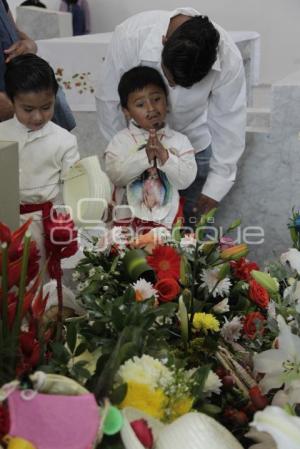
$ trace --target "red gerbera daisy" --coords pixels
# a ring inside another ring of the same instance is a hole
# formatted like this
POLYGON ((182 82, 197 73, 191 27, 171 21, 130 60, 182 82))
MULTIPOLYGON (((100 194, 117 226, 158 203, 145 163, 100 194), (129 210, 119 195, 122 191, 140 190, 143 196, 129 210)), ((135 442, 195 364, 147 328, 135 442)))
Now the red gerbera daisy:
POLYGON ((170 278, 174 278, 178 281, 180 274, 180 257, 176 250, 171 247, 167 246, 158 246, 153 249, 152 255, 148 256, 147 259, 148 264, 153 268, 156 274, 158 279, 170 278))

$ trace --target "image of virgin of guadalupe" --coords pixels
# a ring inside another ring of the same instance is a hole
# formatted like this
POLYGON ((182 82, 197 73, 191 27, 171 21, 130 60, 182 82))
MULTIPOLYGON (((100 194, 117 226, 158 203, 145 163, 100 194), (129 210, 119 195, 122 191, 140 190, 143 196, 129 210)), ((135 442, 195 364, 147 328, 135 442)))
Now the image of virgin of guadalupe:
POLYGON ((168 215, 171 206, 172 190, 171 186, 165 174, 155 166, 153 166, 145 171, 127 186, 127 200, 129 205, 133 208, 135 216, 143 220, 154 221, 159 221, 163 219, 168 215))

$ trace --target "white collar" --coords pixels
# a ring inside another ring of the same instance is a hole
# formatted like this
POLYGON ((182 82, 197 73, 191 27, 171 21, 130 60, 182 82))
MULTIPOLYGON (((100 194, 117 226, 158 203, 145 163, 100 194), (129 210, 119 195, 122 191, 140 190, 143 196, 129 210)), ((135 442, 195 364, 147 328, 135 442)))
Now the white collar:
POLYGON ((13 123, 16 128, 20 134, 20 135, 26 139, 26 141, 33 141, 41 137, 49 135, 52 131, 52 125, 53 125, 51 121, 47 122, 45 126, 39 130, 35 131, 32 131, 29 129, 17 119, 16 115, 15 115, 12 120, 13 123))
MULTIPOLYGON (((180 14, 192 17, 202 14, 196 10, 188 7, 186 8, 178 8, 170 12, 165 11, 161 11, 161 19, 152 29, 144 43, 140 51, 140 61, 148 61, 160 63, 161 61, 161 54, 163 49, 162 38, 166 35, 170 20, 172 18, 180 14)), ((213 70, 220 71, 221 69, 219 53, 218 51, 216 60, 212 67, 213 70)))

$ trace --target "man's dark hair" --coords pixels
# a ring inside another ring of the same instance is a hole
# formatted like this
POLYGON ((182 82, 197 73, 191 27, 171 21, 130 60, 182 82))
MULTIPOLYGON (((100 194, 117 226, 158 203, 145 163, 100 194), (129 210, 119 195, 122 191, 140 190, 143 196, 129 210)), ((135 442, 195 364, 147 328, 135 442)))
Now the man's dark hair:
POLYGON ((120 80, 118 87, 118 91, 120 99, 121 106, 125 108, 127 107, 128 99, 129 94, 141 90, 151 84, 157 86, 162 89, 167 97, 168 93, 167 87, 160 73, 156 69, 146 66, 138 66, 129 70, 123 74, 120 80))
POLYGON ((219 33, 210 21, 207 16, 195 16, 185 22, 175 30, 173 34, 167 39, 162 52, 162 63, 168 70, 172 76, 174 83, 183 87, 190 87, 201 80, 207 75, 217 58, 217 51, 220 37, 219 33))
POLYGON ((5 80, 5 89, 8 96, 12 101, 16 95, 20 93, 39 92, 47 90, 51 90, 56 95, 58 88, 58 84, 56 80, 54 72, 50 65, 43 59, 33 54, 24 54, 14 58, 6 65, 5 80))

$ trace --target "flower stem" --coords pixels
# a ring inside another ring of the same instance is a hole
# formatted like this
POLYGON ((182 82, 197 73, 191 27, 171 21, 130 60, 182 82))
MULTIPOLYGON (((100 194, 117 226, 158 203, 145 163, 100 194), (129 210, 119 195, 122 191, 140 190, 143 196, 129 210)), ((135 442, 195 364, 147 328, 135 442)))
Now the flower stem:
POLYGON ((23 305, 26 286, 27 271, 28 265, 29 256, 29 252, 31 237, 31 232, 27 231, 24 238, 23 254, 22 259, 21 271, 19 287, 18 298, 18 302, 17 306, 16 315, 14 322, 12 336, 17 340, 20 330, 23 305))
POLYGON ((56 280, 57 282, 57 289, 58 307, 57 318, 57 322, 56 341, 60 341, 62 337, 62 324, 63 304, 63 297, 62 280, 61 271, 59 268, 59 273, 56 280))

